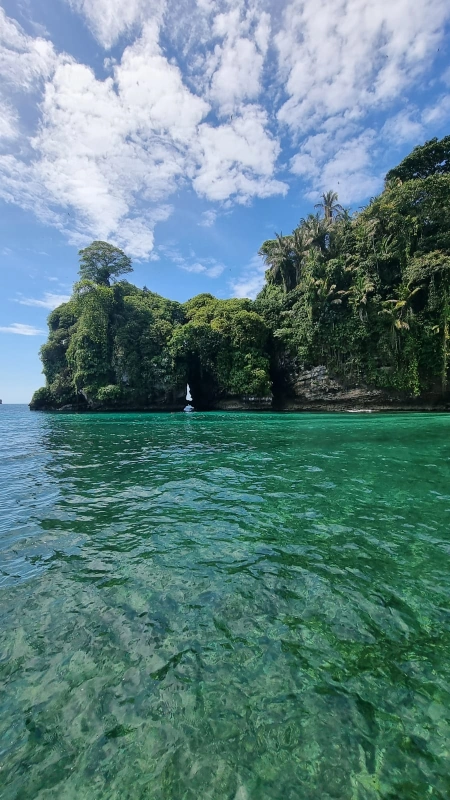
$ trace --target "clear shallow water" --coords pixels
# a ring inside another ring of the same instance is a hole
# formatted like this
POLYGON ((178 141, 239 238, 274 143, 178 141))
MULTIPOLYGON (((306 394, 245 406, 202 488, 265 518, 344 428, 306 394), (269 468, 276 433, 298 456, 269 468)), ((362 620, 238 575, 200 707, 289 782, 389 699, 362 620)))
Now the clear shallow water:
POLYGON ((34 414, 22 406, 0 406, 0 796, 5 800, 267 800, 346 800, 450 798, 450 415, 334 415, 216 414, 63 416, 34 414))

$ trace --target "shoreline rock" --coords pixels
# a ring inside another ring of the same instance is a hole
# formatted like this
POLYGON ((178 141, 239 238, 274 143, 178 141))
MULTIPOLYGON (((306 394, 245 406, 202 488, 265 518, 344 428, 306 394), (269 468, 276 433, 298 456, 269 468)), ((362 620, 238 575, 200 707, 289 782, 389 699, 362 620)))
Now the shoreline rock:
MULTIPOLYGON (((192 401, 193 411, 252 411, 341 413, 346 412, 361 413, 366 412, 450 412, 450 392, 444 394, 437 387, 432 391, 418 396, 414 396, 365 385, 346 385, 338 377, 330 375, 325 365, 319 365, 309 369, 293 369, 290 374, 289 384, 275 394, 263 397, 253 396, 231 396, 207 400, 200 405, 192 401)), ((84 398, 80 403, 66 404, 59 407, 43 402, 36 404, 30 403, 30 410, 39 410, 60 413, 141 413, 184 412, 186 399, 177 399, 153 404, 94 401, 84 398)))

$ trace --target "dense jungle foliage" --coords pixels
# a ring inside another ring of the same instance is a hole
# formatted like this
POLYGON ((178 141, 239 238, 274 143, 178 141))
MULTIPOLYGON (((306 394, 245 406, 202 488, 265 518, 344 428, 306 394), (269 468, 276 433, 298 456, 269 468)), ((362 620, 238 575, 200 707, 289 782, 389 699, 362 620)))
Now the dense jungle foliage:
POLYGON ((47 386, 35 393, 32 403, 35 408, 59 406, 87 401, 113 406, 137 407, 160 406, 176 406, 184 403, 188 381, 195 401, 199 407, 210 407, 219 397, 250 395, 265 396, 271 393, 270 368, 267 346, 269 332, 263 320, 254 310, 251 300, 218 300, 208 294, 202 294, 184 304, 165 299, 145 288, 141 290, 118 276, 130 271, 130 262, 120 250, 105 242, 95 242, 80 253, 80 281, 75 284, 72 298, 49 315, 49 339, 40 350, 47 386))
POLYGON ((217 399, 233 396, 261 396, 292 391, 293 376, 312 366, 322 364, 346 385, 360 383, 418 395, 425 391, 447 391, 450 306, 450 136, 419 146, 386 176, 384 191, 354 215, 340 205, 334 191, 324 194, 314 213, 301 221, 293 233, 264 242, 260 251, 267 265, 266 283, 256 300, 218 300, 205 293, 183 304, 167 300, 145 289, 141 290, 119 277, 131 271, 131 261, 117 248, 99 241, 80 251, 80 281, 75 284, 72 299, 49 315, 49 337, 41 352, 47 385, 33 397, 33 407, 56 407, 85 399, 113 406, 141 407, 178 405, 184 399, 186 383, 190 382, 194 405, 212 407, 217 399))
POLYGON ((302 220, 292 234, 264 242, 260 251, 268 266, 267 282, 255 303, 255 308, 272 331, 276 362, 285 364, 287 355, 298 367, 325 364, 332 373, 349 383, 360 382, 393 390, 402 390, 415 395, 428 390, 446 390, 448 374, 450 263, 450 139, 449 135, 440 141, 435 139, 416 149, 386 176, 384 191, 362 210, 352 215, 338 204, 337 195, 331 191, 323 196, 318 211, 302 220))

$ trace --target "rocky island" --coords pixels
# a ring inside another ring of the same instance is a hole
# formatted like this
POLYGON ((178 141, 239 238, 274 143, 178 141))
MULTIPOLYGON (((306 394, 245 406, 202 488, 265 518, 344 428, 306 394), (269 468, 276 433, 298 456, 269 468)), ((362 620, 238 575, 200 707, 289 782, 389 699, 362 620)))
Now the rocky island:
POLYGON ((195 409, 362 410, 366 409, 449 410, 448 359, 450 307, 450 136, 419 146, 386 176, 384 191, 354 215, 341 206, 334 191, 324 194, 321 201, 290 235, 278 235, 262 244, 260 252, 267 265, 266 284, 254 302, 246 299, 219 300, 205 293, 181 304, 135 286, 122 277, 132 270, 130 259, 119 249, 105 242, 95 242, 80 252, 80 281, 75 284, 72 298, 49 314, 49 338, 40 351, 47 385, 35 393, 29 407, 36 410, 181 410, 185 407, 186 387, 189 383, 195 409))

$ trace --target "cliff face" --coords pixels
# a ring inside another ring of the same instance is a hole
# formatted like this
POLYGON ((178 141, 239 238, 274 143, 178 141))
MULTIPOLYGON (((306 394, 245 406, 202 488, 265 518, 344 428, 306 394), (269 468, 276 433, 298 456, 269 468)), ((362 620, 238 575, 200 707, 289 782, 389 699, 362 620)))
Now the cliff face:
MULTIPOLYGON (((356 385, 349 385, 330 375, 324 364, 305 370, 290 373, 291 382, 275 389, 275 394, 266 396, 235 396, 227 395, 218 397, 202 395, 201 402, 196 404, 195 399, 190 402, 195 411, 268 411, 309 412, 431 411, 442 412, 450 411, 450 392, 444 394, 438 389, 416 396, 403 392, 394 392, 368 386, 363 383, 356 385)), ((53 403, 30 403, 30 409, 69 412, 182 412, 186 406, 185 387, 180 387, 170 395, 161 395, 156 402, 124 400, 106 401, 91 400, 81 395, 75 402, 57 405, 53 403)))
POLYGON ((450 411, 450 394, 437 390, 416 396, 403 392, 397 392, 374 388, 363 384, 346 384, 331 375, 323 364, 307 370, 301 370, 291 373, 290 385, 284 387, 285 391, 277 395, 274 404, 274 408, 287 411, 393 411, 450 411))
MULTIPOLYGON (((182 390, 174 391, 171 396, 162 396, 156 401, 135 400, 129 399, 101 401, 80 395, 71 402, 59 404, 47 399, 39 400, 33 399, 29 405, 30 410, 55 411, 67 413, 100 412, 178 412, 183 411, 188 404, 185 395, 185 386, 182 390)), ((255 396, 234 396, 208 397, 203 393, 201 401, 196 403, 194 398, 188 403, 197 411, 256 411, 273 410, 273 395, 261 397, 255 396)))

